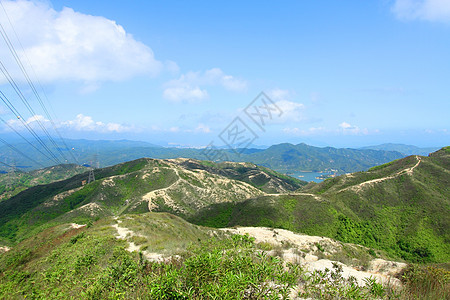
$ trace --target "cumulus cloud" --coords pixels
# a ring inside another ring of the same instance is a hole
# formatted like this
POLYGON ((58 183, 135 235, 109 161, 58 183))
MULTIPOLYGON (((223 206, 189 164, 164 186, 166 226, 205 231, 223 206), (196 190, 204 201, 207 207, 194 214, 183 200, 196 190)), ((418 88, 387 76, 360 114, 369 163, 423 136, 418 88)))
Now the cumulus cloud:
MULTIPOLYGON (((39 122, 43 125, 49 123, 49 120, 44 117, 45 116, 39 115, 34 115, 23 121, 32 128, 33 128, 37 129, 38 123, 39 122)), ((11 119, 7 121, 8 125, 12 127, 20 130, 25 129, 22 122, 19 118, 15 118, 17 119, 11 119)))
POLYGON ((305 106, 303 104, 291 101, 286 100, 276 101, 275 103, 282 112, 282 115, 278 118, 280 122, 299 122, 304 120, 304 110, 305 106))
POLYGON ((277 88, 266 92, 267 96, 273 101, 276 106, 282 113, 277 117, 272 119, 272 123, 300 122, 305 120, 304 114, 305 106, 304 104, 289 100, 293 97, 293 93, 290 91, 277 88))
POLYGON ((393 13, 400 19, 405 20, 412 20, 416 19, 430 21, 446 22, 450 22, 450 1, 446 0, 396 0, 392 8, 393 13))
MULTIPOLYGON (((56 11, 44 2, 20 0, 16 1, 1 1, 8 15, 4 14, 3 10, 0 11, 0 18, 10 38, 14 44, 18 44, 7 20, 8 16, 23 47, 16 47, 18 54, 25 66, 30 62, 36 75, 41 82, 52 82, 58 80, 75 80, 89 83, 91 82, 114 81, 123 80, 141 74, 156 75, 164 68, 164 64, 155 59, 153 52, 149 47, 136 40, 119 25, 114 21, 102 17, 83 14, 66 7, 60 11, 56 11)), ((5 62, 11 74, 19 80, 24 79, 7 48, 1 47, 0 54, 4 63, 7 57, 11 59, 5 62)), ((167 66, 176 71, 176 64, 168 61, 167 66)))
POLYGON ((206 89, 201 89, 197 86, 193 87, 188 84, 180 84, 180 86, 174 86, 166 88, 163 93, 164 98, 175 102, 179 102, 184 100, 190 102, 194 102, 202 100, 208 98, 208 93, 206 89))
POLYGON ((172 80, 166 83, 163 95, 165 99, 175 102, 194 102, 203 100, 209 97, 208 91, 203 87, 214 86, 220 86, 228 90, 236 92, 242 91, 246 89, 247 85, 245 81, 226 74, 220 68, 215 68, 201 72, 190 72, 183 74, 177 79, 172 80))
POLYGON ((135 130, 133 127, 124 125, 117 123, 106 123, 99 121, 94 121, 91 116, 86 116, 82 114, 78 114, 74 120, 72 120, 61 122, 60 126, 64 128, 71 129, 78 131, 92 131, 106 133, 111 132, 115 132, 119 133, 124 132, 130 132, 135 130))
POLYGON ((357 126, 352 125, 344 121, 345 122, 340 123, 339 126, 340 129, 342 133, 347 134, 369 134, 368 129, 362 129, 357 126))

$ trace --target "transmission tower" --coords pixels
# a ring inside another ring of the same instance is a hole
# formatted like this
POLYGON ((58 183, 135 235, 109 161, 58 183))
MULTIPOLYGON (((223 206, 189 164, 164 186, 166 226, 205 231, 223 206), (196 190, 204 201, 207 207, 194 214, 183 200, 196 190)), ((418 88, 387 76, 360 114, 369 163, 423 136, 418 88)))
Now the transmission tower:
POLYGON ((94 169, 93 171, 93 169, 89 171, 88 183, 90 183, 94 181, 95 181, 94 169))
POLYGON ((91 162, 91 167, 94 168, 90 170, 89 173, 88 179, 88 183, 95 181, 95 177, 94 170, 95 169, 99 168, 98 155, 99 154, 94 154, 93 160, 91 162))

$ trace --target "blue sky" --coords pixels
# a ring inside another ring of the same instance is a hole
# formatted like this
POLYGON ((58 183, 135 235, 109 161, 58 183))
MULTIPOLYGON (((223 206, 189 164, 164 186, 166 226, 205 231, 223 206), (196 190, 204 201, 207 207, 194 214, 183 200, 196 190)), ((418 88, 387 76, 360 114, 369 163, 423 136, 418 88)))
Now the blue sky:
MULTIPOLYGON (((313 1, 2 1, 0 21, 50 112, 52 120, 47 117, 26 82, 4 41, 0 39, 0 58, 34 109, 34 115, 25 108, 4 77, 0 78, 0 88, 21 113, 27 123, 36 128, 38 119, 53 134, 51 123, 67 138, 108 139, 133 139, 168 145, 204 146, 213 141, 220 145, 220 135, 237 116, 256 133, 255 145, 269 145, 284 142, 299 143, 304 142, 318 146, 355 147, 386 143, 404 143, 422 146, 442 146, 450 144, 450 0, 313 1), (261 129, 250 120, 243 110, 262 90, 283 114, 271 117, 261 129)), ((25 132, 23 124, 0 101, 0 117, 17 130, 25 132)), ((11 128, 0 123, 0 131, 5 137, 11 133, 11 128)))

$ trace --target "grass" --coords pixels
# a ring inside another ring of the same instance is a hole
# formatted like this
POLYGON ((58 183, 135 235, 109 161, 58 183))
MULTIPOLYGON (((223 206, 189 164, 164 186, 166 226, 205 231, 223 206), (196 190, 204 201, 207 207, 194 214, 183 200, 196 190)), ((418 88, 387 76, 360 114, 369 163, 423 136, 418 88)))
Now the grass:
POLYGON ((233 204, 221 205, 213 205, 199 212, 189 220, 195 223, 214 227, 235 226, 261 226, 281 228, 312 235, 325 236, 349 243, 359 244, 373 249, 385 251, 393 259, 399 259, 419 263, 446 262, 450 260, 450 250, 448 229, 450 225, 448 215, 450 207, 450 183, 448 173, 450 162, 444 149, 426 157, 420 157, 420 164, 415 156, 404 158, 366 172, 355 173, 351 176, 333 178, 298 191, 318 195, 319 199, 304 195, 262 196, 233 204), (358 185, 369 180, 386 178, 374 184, 358 185), (409 173, 404 171, 417 165, 414 171, 409 173))
POLYGON ((196 227, 174 216, 154 213, 141 216, 130 215, 121 217, 121 226, 128 226, 140 234, 148 233, 148 244, 164 236, 166 241, 161 244, 170 246, 170 239, 175 241, 192 233, 203 234, 200 241, 196 240, 177 249, 179 257, 160 262, 148 262, 138 252, 130 253, 125 250, 127 243, 114 237, 115 231, 111 226, 113 219, 99 220, 89 227, 73 229, 66 225, 60 225, 47 229, 34 237, 24 241, 0 257, 0 298, 17 299, 29 298, 130 299, 285 299, 292 293, 297 293, 299 297, 319 299, 386 299, 396 297, 400 299, 410 299, 414 296, 425 300, 429 296, 448 297, 448 273, 436 268, 419 269, 411 268, 404 273, 405 290, 401 293, 367 278, 365 286, 358 286, 353 278, 344 279, 340 263, 335 264, 332 270, 306 272, 300 265, 285 263, 278 257, 266 255, 262 248, 269 250, 270 245, 255 245, 252 238, 238 235, 210 237, 207 229, 196 227))
POLYGON ((449 299, 450 295, 450 271, 445 269, 433 266, 410 265, 404 272, 401 278, 405 285, 405 289, 403 292, 403 299, 449 299))

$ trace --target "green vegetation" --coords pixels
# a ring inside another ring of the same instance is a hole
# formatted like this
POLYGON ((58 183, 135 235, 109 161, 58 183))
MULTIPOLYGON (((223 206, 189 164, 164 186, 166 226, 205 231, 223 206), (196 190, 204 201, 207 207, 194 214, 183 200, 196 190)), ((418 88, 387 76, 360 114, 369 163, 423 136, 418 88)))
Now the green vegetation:
POLYGON ((227 162, 215 163, 207 161, 201 161, 190 159, 178 162, 180 165, 192 170, 206 170, 208 173, 220 175, 230 179, 242 181, 248 183, 261 190, 268 193, 276 193, 294 191, 306 185, 307 182, 297 179, 251 163, 243 163, 227 162))
POLYGON ((58 224, 68 222, 87 222, 96 218, 127 213, 144 213, 149 211, 148 201, 151 201, 155 211, 174 213, 184 217, 189 217, 195 213, 198 208, 225 201, 232 202, 244 200, 248 197, 262 194, 261 190, 276 193, 295 190, 304 185, 303 182, 251 164, 233 163, 212 163, 206 168, 203 162, 192 160, 178 160, 168 161, 148 159, 141 159, 106 168, 95 170, 96 182, 82 186, 82 181, 87 179, 87 173, 80 174, 68 179, 45 185, 39 185, 26 190, 9 199, 0 202, 0 239, 6 244, 13 244, 27 237, 42 226, 47 227, 46 223, 58 224), (147 193, 166 188, 165 194, 148 198, 147 193), (248 186, 244 181, 255 187, 248 186))
POLYGON ((11 174, 0 174, 0 201, 7 199, 33 186, 47 184, 57 181, 66 179, 87 171, 88 168, 72 164, 65 165, 59 165, 42 169, 26 172, 15 172, 11 174))
MULTIPOLYGON (((215 238, 208 238, 185 248, 178 255, 161 262, 151 262, 144 259, 142 253, 124 251, 125 241, 113 238, 113 229, 110 225, 111 219, 96 222, 91 228, 72 229, 62 225, 51 228, 20 244, 14 249, 0 257, 0 297, 11 299, 34 298, 124 299, 286 299, 298 287, 298 296, 304 298, 308 297, 324 299, 344 298, 349 299, 385 299, 396 296, 402 298, 401 294, 368 278, 365 286, 359 286, 354 278, 343 278, 341 265, 336 262, 332 270, 306 272, 298 264, 283 263, 278 256, 270 256, 263 251, 247 236, 234 235, 215 238)), ((173 224, 171 219, 166 219, 168 227, 173 224)), ((162 221, 157 215, 151 215, 162 221)))
POLYGON ((217 163, 187 159, 165 160, 143 159, 96 170, 96 182, 81 186, 88 173, 48 184, 34 186, 0 202, 0 242, 14 248, 0 256, 0 298, 74 298, 101 299, 105 298, 180 299, 240 298, 271 299, 287 297, 293 287, 299 287, 300 297, 329 299, 442 298, 448 298, 449 272, 431 264, 450 262, 450 176, 450 148, 446 147, 426 157, 410 156, 369 170, 329 179, 321 183, 309 185, 266 168, 249 163, 217 163), (336 263, 332 270, 307 272, 295 264, 286 264, 268 244, 255 245, 249 237, 235 236, 203 227, 229 227, 238 225, 281 228, 312 235, 331 237, 340 241, 340 251, 330 251, 324 243, 316 243, 311 250, 316 256, 342 262, 364 269, 374 257, 401 259, 414 264, 402 276, 405 288, 401 293, 367 278, 365 287, 357 286, 355 279, 342 277, 342 267, 336 263), (88 225, 81 228, 70 226, 71 221, 88 225), (124 240, 114 237, 120 233, 119 226, 125 233, 124 240), (173 213, 148 213, 149 207, 156 211, 173 213), (137 247, 141 253, 125 251, 137 247), (266 254, 269 249, 273 250, 273 257, 266 254), (158 262, 146 260, 157 256, 158 262))
POLYGON ((405 290, 403 292, 403 297, 407 299, 448 299, 450 296, 450 271, 439 267, 431 266, 410 265, 404 272, 401 278, 405 286, 405 290))
POLYGON ((276 196, 264 196, 229 205, 215 205, 201 210, 189 220, 197 224, 216 227, 231 226, 264 226, 287 229, 312 235, 327 236, 345 242, 358 244, 386 251, 392 258, 421 263, 438 262, 448 262, 450 258, 450 236, 448 230, 450 226, 450 178, 448 174, 450 167, 450 157, 445 148, 427 157, 409 157, 375 168, 368 172, 354 173, 350 176, 340 176, 302 189, 296 194, 276 196), (375 180, 373 184, 365 184, 371 180, 375 180))

